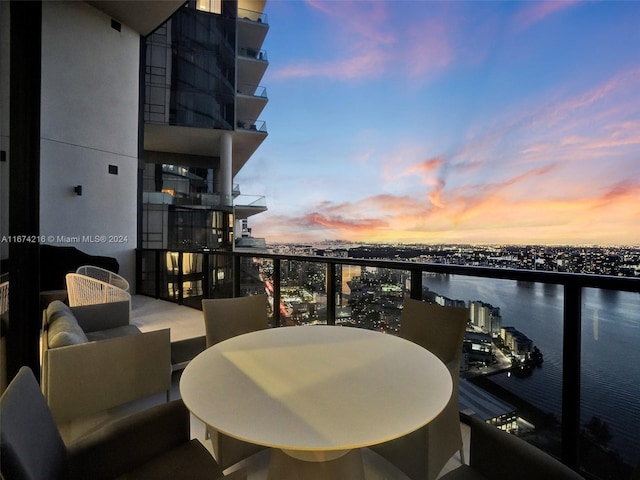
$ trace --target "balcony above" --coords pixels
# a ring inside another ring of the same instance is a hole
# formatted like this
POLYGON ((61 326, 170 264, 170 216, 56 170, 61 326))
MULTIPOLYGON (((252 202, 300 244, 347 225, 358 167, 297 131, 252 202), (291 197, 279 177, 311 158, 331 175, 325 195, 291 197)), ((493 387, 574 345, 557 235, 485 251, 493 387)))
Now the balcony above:
POLYGON ((256 214, 258 214, 267 211, 266 198, 265 196, 249 195, 239 195, 234 198, 234 210, 236 219, 244 219, 256 214))
POLYGON ((250 118, 239 118, 236 126, 237 130, 253 132, 266 134, 267 132, 266 127, 266 123, 261 120, 254 120, 250 118))
POLYGON ((266 138, 267 134, 263 121, 259 125, 254 122, 248 124, 247 128, 234 131, 156 124, 144 124, 144 149, 150 151, 202 156, 207 157, 220 157, 220 140, 223 134, 230 134, 233 140, 232 155, 232 174, 236 175, 266 138), (251 129, 250 125, 256 125, 256 129, 251 129))
POLYGON ((239 8, 238 11, 238 40, 239 44, 252 47, 259 50, 263 44, 269 28, 266 15, 260 12, 239 8))
POLYGON ((236 117, 242 119, 257 119, 265 107, 268 101, 265 87, 260 87, 245 85, 238 85, 238 90, 236 100, 236 117))
POLYGON ((259 50, 252 48, 242 47, 238 49, 237 64, 237 80, 239 84, 248 84, 259 85, 268 66, 267 55, 265 50, 259 50))

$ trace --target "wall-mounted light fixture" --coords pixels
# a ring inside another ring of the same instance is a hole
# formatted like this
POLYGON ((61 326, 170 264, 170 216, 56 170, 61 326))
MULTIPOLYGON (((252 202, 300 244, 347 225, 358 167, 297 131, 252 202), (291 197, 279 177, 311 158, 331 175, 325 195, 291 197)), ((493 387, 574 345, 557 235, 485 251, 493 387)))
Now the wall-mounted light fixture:
POLYGON ((82 194, 82 185, 78 185, 74 187, 74 192, 77 194, 75 195, 81 196, 82 194))

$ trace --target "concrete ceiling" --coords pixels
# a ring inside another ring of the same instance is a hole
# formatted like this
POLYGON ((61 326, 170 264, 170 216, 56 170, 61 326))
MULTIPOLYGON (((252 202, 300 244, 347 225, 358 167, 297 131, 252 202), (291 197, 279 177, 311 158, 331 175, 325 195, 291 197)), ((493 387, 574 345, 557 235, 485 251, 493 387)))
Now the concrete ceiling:
POLYGON ((145 124, 144 129, 144 148, 151 151, 210 157, 220 157, 220 138, 223 133, 230 133, 233 139, 232 156, 232 174, 236 175, 266 138, 267 132, 243 130, 230 131, 210 128, 199 128, 169 125, 145 124))
POLYGON ((125 25, 135 30, 143 36, 147 36, 166 21, 171 15, 185 3, 185 0, 161 0, 157 1, 147 0, 90 0, 87 3, 125 25))

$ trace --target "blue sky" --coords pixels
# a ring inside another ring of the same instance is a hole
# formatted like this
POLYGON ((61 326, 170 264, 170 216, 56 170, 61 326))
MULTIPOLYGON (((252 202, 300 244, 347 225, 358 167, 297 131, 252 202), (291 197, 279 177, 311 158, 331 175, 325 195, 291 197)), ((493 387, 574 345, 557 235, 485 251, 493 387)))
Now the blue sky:
POLYGON ((269 211, 250 218, 254 236, 265 237, 268 242, 313 242, 328 239, 400 243, 640 244, 640 2, 510 1, 504 2, 269 0, 265 10, 271 28, 264 45, 270 64, 263 82, 270 100, 261 117, 267 124, 269 136, 235 179, 244 194, 265 194, 269 211))

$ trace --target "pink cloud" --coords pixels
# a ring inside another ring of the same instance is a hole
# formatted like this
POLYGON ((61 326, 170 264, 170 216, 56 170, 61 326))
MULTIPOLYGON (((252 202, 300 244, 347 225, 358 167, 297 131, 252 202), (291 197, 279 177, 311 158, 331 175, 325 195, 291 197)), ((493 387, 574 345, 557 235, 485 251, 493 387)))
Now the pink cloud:
POLYGON ((518 28, 525 29, 555 13, 565 9, 579 2, 579 0, 544 0, 540 1, 523 2, 524 7, 519 11, 515 18, 515 24, 518 28))
POLYGON ((567 118, 573 118, 577 121, 586 122, 593 126, 594 121, 609 116, 620 116, 621 109, 628 108, 635 110, 638 106, 637 96, 633 95, 640 84, 640 68, 636 67, 614 75, 605 82, 565 100, 556 102, 543 108, 531 116, 532 124, 537 125, 547 125, 551 123, 565 123, 567 118), (616 97, 619 101, 611 112, 604 107, 610 107, 616 97), (593 113, 596 108, 601 108, 598 114, 593 113), (589 117, 584 115, 589 110, 589 117))
POLYGON ((420 161, 407 167, 399 173, 401 177, 412 177, 417 176, 423 185, 433 186, 439 184, 439 172, 445 162, 444 157, 436 157, 421 161, 420 161))
POLYGON ((273 79, 283 79, 321 77, 332 79, 356 79, 364 77, 372 78, 383 73, 387 58, 385 53, 377 50, 371 49, 355 56, 344 58, 329 62, 308 62, 287 66, 277 70, 271 76, 273 79))
POLYGON ((409 75, 413 77, 422 77, 439 71, 450 65, 454 61, 455 55, 452 43, 452 38, 457 28, 450 22, 444 21, 443 17, 430 17, 412 24, 407 29, 404 49, 402 53, 402 59, 409 75))
POLYGON ((319 0, 307 0, 307 4, 326 18, 335 34, 328 39, 336 45, 331 51, 339 53, 334 59, 324 62, 303 62, 271 70, 270 77, 279 79, 318 77, 349 80, 375 77, 389 73, 400 73, 411 78, 424 78, 441 71, 450 65, 456 57, 453 39, 460 29, 447 18, 442 8, 415 9, 416 16, 393 18, 387 10, 388 2, 330 2, 319 0))
POLYGON ((640 182, 636 180, 626 179, 612 185, 604 191, 604 193, 600 196, 599 201, 600 206, 615 202, 616 200, 623 199, 630 197, 636 201, 636 205, 640 205, 640 182))
POLYGON ((350 33, 355 33, 360 37, 362 42, 378 44, 390 44, 396 41, 394 34, 385 31, 385 24, 389 18, 385 2, 355 2, 343 1, 339 3, 335 2, 328 2, 325 0, 307 0, 306 3, 311 7, 334 19, 342 25, 341 30, 350 33))

